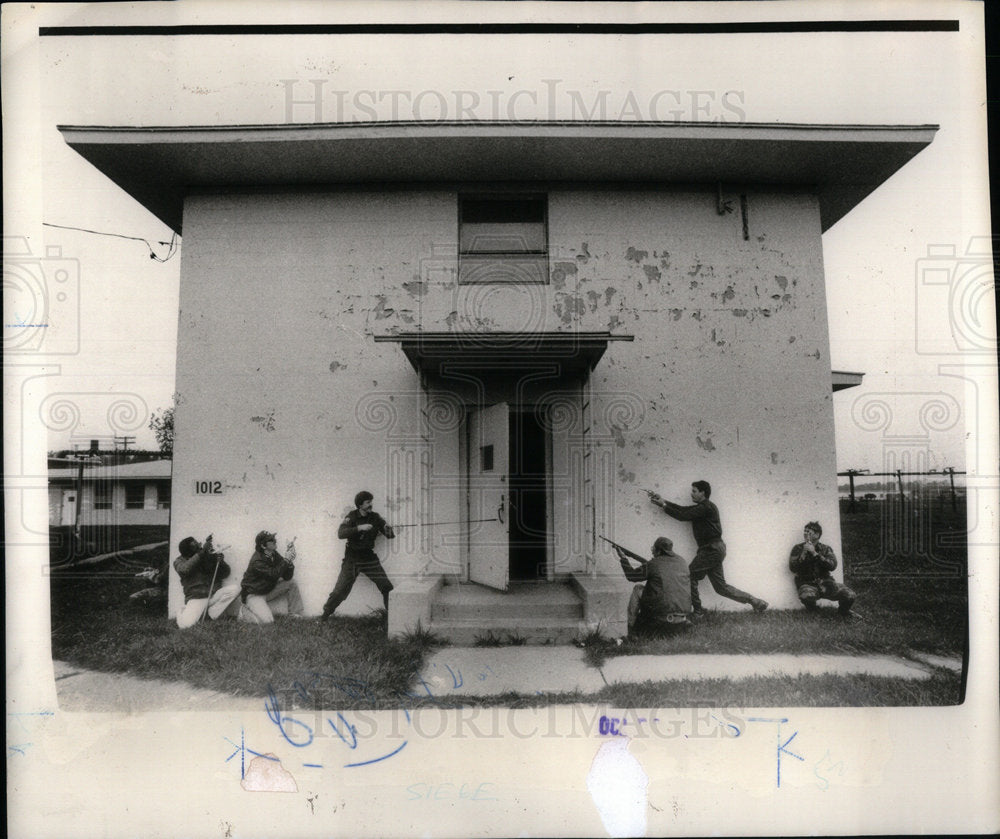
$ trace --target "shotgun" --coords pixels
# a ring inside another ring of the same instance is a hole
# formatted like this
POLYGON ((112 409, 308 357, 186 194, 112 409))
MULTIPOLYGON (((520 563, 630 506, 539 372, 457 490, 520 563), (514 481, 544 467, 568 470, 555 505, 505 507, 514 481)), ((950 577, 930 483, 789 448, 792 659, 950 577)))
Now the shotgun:
POLYGON ((615 542, 601 535, 597 537, 611 544, 616 549, 620 551, 627 556, 643 565, 647 564, 649 560, 627 549, 615 542))

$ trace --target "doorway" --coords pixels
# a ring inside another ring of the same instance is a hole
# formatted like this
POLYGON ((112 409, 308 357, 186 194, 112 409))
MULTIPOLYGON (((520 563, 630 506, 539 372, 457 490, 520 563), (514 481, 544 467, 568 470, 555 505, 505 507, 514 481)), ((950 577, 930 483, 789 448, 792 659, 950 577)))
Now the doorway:
POLYGON ((547 433, 534 410, 512 410, 509 415, 510 463, 510 499, 509 548, 510 580, 515 581, 545 580, 548 576, 549 517, 548 464, 549 459, 547 433))
POLYGON ((500 403, 469 411, 467 416, 468 452, 467 470, 469 538, 469 576, 472 581, 505 591, 511 581, 538 581, 550 578, 551 510, 550 473, 551 454, 550 433, 535 409, 500 403))

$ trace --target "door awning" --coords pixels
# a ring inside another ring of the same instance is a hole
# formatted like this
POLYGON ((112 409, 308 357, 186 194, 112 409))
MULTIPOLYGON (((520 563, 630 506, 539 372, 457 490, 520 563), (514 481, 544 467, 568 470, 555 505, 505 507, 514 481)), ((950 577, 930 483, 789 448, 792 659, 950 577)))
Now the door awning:
POLYGON ((417 373, 442 374, 442 368, 489 369, 499 364, 507 367, 514 364, 524 369, 557 363, 568 373, 589 371, 595 368, 611 341, 632 341, 635 336, 596 332, 536 332, 528 333, 506 332, 481 333, 459 332, 415 332, 374 336, 375 342, 397 342, 417 373))

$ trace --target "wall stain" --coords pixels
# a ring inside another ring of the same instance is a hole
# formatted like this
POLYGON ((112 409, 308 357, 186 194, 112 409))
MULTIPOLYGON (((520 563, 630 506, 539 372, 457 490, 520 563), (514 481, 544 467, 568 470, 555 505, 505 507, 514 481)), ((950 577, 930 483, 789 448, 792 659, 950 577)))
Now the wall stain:
POLYGON ((786 277, 781 275, 776 275, 775 279, 783 293, 787 289, 788 281, 786 277))
POLYGON ((723 294, 722 298, 725 303, 735 298, 735 292, 733 286, 729 284, 723 294))
POLYGON ((427 283, 419 279, 419 278, 412 281, 403 283, 402 288, 412 297, 419 300, 422 297, 427 293, 427 283))
POLYGON ((702 440, 701 435, 696 435, 696 441, 698 446, 705 451, 714 451, 716 448, 711 438, 711 434, 706 434, 705 440, 702 440))
POLYGON ((683 310, 679 308, 672 308, 668 311, 673 321, 678 321, 682 316, 683 310))
POLYGON ((643 270, 646 276, 650 281, 659 282, 662 276, 661 272, 653 265, 647 264, 643 266, 643 270))
POLYGON ((648 251, 638 250, 631 246, 626 250, 625 258, 638 264, 645 260, 649 256, 648 251))
POLYGON ((616 294, 616 288, 608 286, 605 290, 605 305, 610 305, 612 297, 616 294))
POLYGON ((251 416, 250 421, 259 424, 263 430, 270 432, 275 431, 274 414, 275 413, 272 409, 266 416, 251 416))
POLYGON ((372 310, 376 320, 385 319, 391 317, 394 313, 394 309, 386 306, 387 298, 383 295, 376 295, 377 304, 376 307, 372 310))
POLYGON ((591 258, 591 254, 589 253, 588 244, 587 242, 581 242, 581 252, 576 256, 576 260, 584 264, 588 263, 591 258))
POLYGON ((338 361, 334 361, 330 363, 329 369, 331 373, 335 373, 339 369, 346 369, 348 365, 343 364, 338 361))
POLYGON ((770 457, 772 464, 776 465, 778 462, 778 454, 775 452, 771 452, 770 457))

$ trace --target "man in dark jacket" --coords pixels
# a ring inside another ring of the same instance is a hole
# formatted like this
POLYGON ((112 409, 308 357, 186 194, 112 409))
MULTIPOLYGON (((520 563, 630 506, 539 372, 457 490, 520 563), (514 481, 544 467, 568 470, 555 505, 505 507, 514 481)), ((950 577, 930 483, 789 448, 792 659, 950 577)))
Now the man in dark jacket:
POLYGON ((690 626, 689 618, 692 608, 689 571, 686 561, 672 550, 672 541, 666 537, 658 537, 652 547, 652 559, 647 561, 616 546, 622 569, 627 579, 632 582, 643 583, 634 587, 628 608, 628 623, 630 633, 644 631, 659 634, 671 634, 680 629, 690 626), (640 568, 632 568, 629 557, 639 562, 640 568))
POLYGON ((650 493, 650 501, 676 520, 691 521, 693 534, 698 547, 696 554, 689 567, 691 594, 695 616, 704 616, 698 591, 698 582, 707 575, 713 588, 719 595, 741 603, 750 604, 755 612, 763 612, 768 606, 767 602, 732 586, 726 582, 722 565, 726 555, 726 546, 722 538, 721 520, 717 506, 710 501, 711 487, 707 481, 696 481, 691 486, 691 498, 694 504, 689 506, 682 506, 664 500, 657 493, 650 493))
POLYGON ((241 583, 241 598, 244 604, 239 615, 240 620, 258 624, 270 624, 275 621, 270 603, 284 599, 287 603, 288 617, 303 618, 303 605, 297 584, 292 578, 294 574, 294 545, 289 549, 287 558, 280 555, 276 550, 276 534, 262 530, 255 538, 255 549, 241 583))
POLYGON ((219 618, 239 594, 240 588, 235 585, 223 586, 222 582, 230 575, 230 567, 225 561, 223 554, 214 552, 211 535, 201 544, 193 537, 184 538, 178 545, 180 555, 173 563, 180 577, 185 597, 185 605, 177 615, 178 628, 185 629, 197 624, 206 613, 213 619, 219 618))
POLYGON ((360 491, 354 499, 355 509, 349 512, 338 528, 338 538, 347 540, 343 562, 338 579, 324 606, 322 619, 326 620, 348 596, 359 574, 363 573, 377 586, 383 597, 385 607, 388 612, 389 594, 393 586, 373 549, 376 538, 380 533, 388 539, 396 538, 393 530, 380 515, 372 510, 373 496, 369 491, 360 491))
POLYGON ((818 541, 822 533, 822 528, 818 522, 813 521, 806 524, 803 531, 804 541, 794 546, 791 551, 789 561, 789 569, 795 575, 794 580, 799 598, 807 610, 817 610, 817 600, 821 598, 838 601, 840 614, 845 617, 853 617, 851 608, 855 600, 855 593, 846 586, 833 579, 830 572, 837 568, 837 559, 835 553, 830 546, 818 541))

